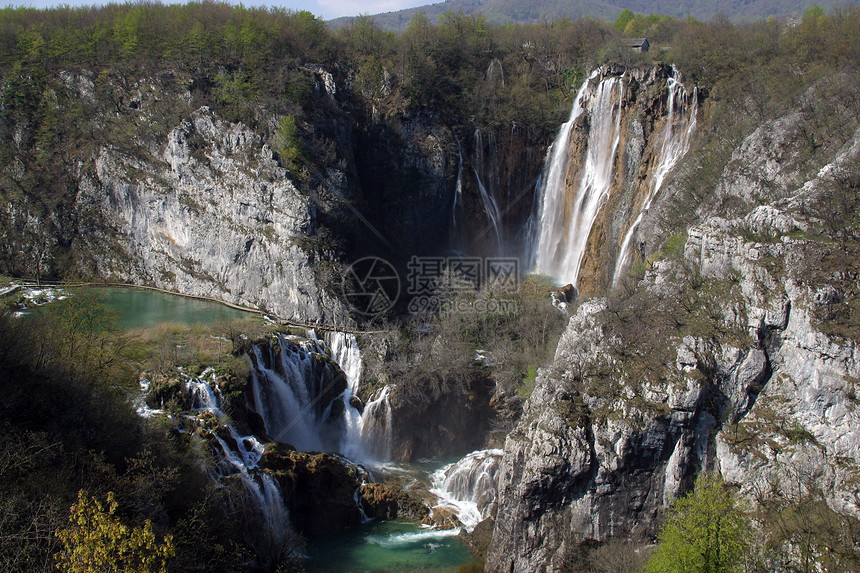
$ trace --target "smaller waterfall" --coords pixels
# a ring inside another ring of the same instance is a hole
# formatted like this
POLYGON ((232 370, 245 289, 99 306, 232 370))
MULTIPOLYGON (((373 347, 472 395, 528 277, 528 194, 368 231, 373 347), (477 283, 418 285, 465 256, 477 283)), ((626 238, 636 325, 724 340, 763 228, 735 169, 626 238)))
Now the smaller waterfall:
MULTIPOLYGON (((688 94, 683 84, 672 77, 667 81, 668 93, 667 100, 668 110, 659 157, 649 185, 648 192, 639 213, 623 238, 617 259, 611 286, 616 287, 630 263, 633 251, 631 243, 642 220, 662 186, 667 176, 689 149, 692 135, 696 127, 698 107, 697 87, 693 89, 692 104, 688 104, 688 94)), ((673 73, 677 74, 673 67, 673 73)))
POLYGON ((387 385, 376 392, 366 406, 362 418, 362 437, 365 443, 371 447, 377 458, 387 460, 391 459, 392 451, 392 410, 390 400, 390 393, 395 385, 387 385))
POLYGON ((503 88, 505 85, 505 78, 504 71, 502 63, 498 58, 494 58, 488 66, 485 76, 487 80, 491 80, 497 69, 500 80, 500 83, 503 88))
POLYGON ((452 227, 456 235, 460 223, 458 222, 462 219, 463 201, 463 161, 464 163, 462 145, 457 138, 458 153, 459 155, 457 177, 455 188, 454 201, 452 207, 452 227))
POLYGON ((262 516, 267 533, 272 541, 276 542, 286 536, 288 529, 288 515, 279 486, 272 476, 265 472, 255 471, 257 463, 262 456, 262 445, 253 436, 239 437, 230 425, 229 427, 232 438, 237 445, 235 450, 222 438, 216 434, 212 434, 220 446, 223 457, 217 471, 219 478, 238 475, 262 516))
POLYGON ((589 97, 589 82, 599 75, 599 70, 592 73, 579 90, 569 120, 562 128, 550 150, 538 194, 539 211, 537 211, 536 239, 533 243, 534 272, 547 275, 562 283, 569 283, 576 286, 589 235, 600 210, 608 198, 613 180, 613 168, 621 134, 621 117, 623 82, 621 77, 606 77, 599 83, 593 97, 589 97), (584 162, 580 172, 575 195, 571 201, 567 197, 568 140, 577 120, 587 110, 590 114, 590 125, 584 162))
POLYGON ((265 472, 257 470, 257 466, 263 455, 264 447, 254 435, 240 436, 232 425, 225 422, 226 417, 221 409, 220 391, 215 382, 215 371, 208 367, 199 377, 186 379, 185 386, 191 402, 192 411, 205 411, 213 414, 227 431, 230 442, 214 431, 207 432, 219 444, 221 459, 217 464, 214 477, 219 480, 231 476, 238 475, 263 519, 266 533, 272 546, 276 546, 285 538, 289 531, 288 515, 279 486, 272 476, 265 472))
POLYGON ((188 392, 192 411, 209 411, 219 416, 221 415, 219 393, 216 386, 214 387, 205 381, 210 378, 214 383, 215 375, 213 368, 207 368, 201 374, 199 378, 187 380, 185 384, 186 391, 188 392))
POLYGON ((476 129, 474 137, 475 151, 475 166, 473 166, 473 173, 485 211, 493 229, 499 248, 502 246, 502 239, 500 226, 502 217, 498 204, 493 195, 486 187, 477 168, 484 165, 483 148, 483 140, 480 129, 476 129))
POLYGON ((459 461, 448 465, 431 474, 431 492, 439 498, 440 506, 453 509, 464 526, 471 530, 481 521, 490 516, 497 497, 497 474, 503 454, 502 449, 491 449, 472 452, 459 461))
POLYGON ((357 396, 362 366, 361 352, 356 339, 354 335, 341 332, 332 332, 327 336, 331 350, 332 359, 341 367, 347 377, 348 388, 344 390, 340 397, 344 404, 345 430, 340 445, 340 452, 349 459, 365 463, 373 462, 372 443, 364 436, 364 421, 370 407, 366 407, 363 414, 350 405, 357 396))
POLYGON ((477 170, 473 170, 479 191, 484 207, 489 219, 497 241, 498 246, 501 247, 502 243, 500 224, 501 214, 496 200, 489 194, 480 177, 477 170))
POLYGON ((133 404, 138 415, 144 418, 149 418, 155 416, 163 415, 165 411, 161 408, 155 409, 150 407, 145 400, 145 396, 149 392, 151 385, 151 381, 146 376, 142 375, 139 378, 140 393, 138 398, 133 404))

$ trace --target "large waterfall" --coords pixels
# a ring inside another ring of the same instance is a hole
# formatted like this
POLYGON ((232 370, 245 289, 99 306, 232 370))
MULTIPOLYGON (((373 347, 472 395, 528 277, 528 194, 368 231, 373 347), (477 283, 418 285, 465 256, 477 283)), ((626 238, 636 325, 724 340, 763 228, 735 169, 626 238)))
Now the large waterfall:
POLYGON ((439 506, 446 507, 454 510, 460 520, 467 529, 471 529, 491 514, 497 495, 497 474, 504 451, 499 449, 473 451, 459 461, 448 465, 434 472, 431 477, 432 486, 430 491, 439 498, 439 506))
POLYGON ((563 125, 555 141, 549 149, 545 168, 537 194, 537 208, 531 247, 534 272, 547 275, 561 282, 576 285, 589 234, 600 209, 609 197, 614 172, 613 168, 621 133, 620 129, 623 80, 619 77, 605 77, 592 94, 590 83, 600 74, 596 70, 584 83, 577 94, 569 121, 563 125), (587 114, 590 119, 584 162, 579 171, 575 195, 570 199, 567 193, 567 177, 569 166, 568 140, 580 117, 587 114))
MULTIPOLYGON (((691 138, 696 126, 696 119, 698 108, 697 89, 693 90, 692 97, 688 97, 688 93, 684 85, 671 76, 667 81, 668 91, 667 101, 668 111, 662 137, 662 142, 656 167, 651 177, 646 197, 636 218, 627 231, 622 241, 613 275, 612 283, 615 287, 630 263, 633 251, 631 243, 644 216, 648 211, 655 197, 661 188, 667 176, 689 149, 691 138)), ((673 67, 673 73, 677 74, 673 67)))

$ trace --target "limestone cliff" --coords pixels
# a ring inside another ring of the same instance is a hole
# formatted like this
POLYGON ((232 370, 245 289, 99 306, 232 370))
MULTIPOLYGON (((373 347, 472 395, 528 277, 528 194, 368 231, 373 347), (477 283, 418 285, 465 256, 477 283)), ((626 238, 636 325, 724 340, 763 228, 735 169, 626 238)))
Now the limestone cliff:
MULTIPOLYGON (((242 110, 244 121, 191 70, 161 70, 157 73, 65 71, 60 74, 59 108, 79 105, 87 116, 77 128, 88 134, 85 145, 60 149, 62 160, 47 165, 33 160, 36 150, 27 123, 5 125, 19 134, 0 172, 4 208, 0 214, 0 272, 35 278, 112 280, 147 285, 263 309, 285 318, 334 326, 349 323, 348 308, 339 299, 344 266, 367 255, 386 257, 401 271, 412 256, 435 256, 462 249, 496 255, 517 242, 530 205, 546 133, 514 125, 483 131, 472 126, 450 126, 433 110, 380 110, 351 92, 351 81, 315 65, 292 72, 308 90, 294 142, 299 160, 282 157, 277 134, 284 114, 262 106, 242 110)), ((295 110, 296 102, 284 102, 282 108, 295 110)))
POLYGON ((853 320, 857 291, 853 238, 833 227, 856 216, 856 168, 860 154, 860 131, 828 150, 829 158, 817 165, 802 155, 809 118, 796 112, 762 125, 734 152, 709 200, 699 207, 700 219, 688 229, 682 247, 670 241, 632 295, 587 301, 578 308, 560 342, 552 367, 542 370, 518 427, 507 437, 499 484, 499 510, 487 563, 488 571, 550 571, 573 566, 583 545, 615 538, 653 540, 661 510, 689 489, 696 474, 706 469, 717 471, 754 504, 779 496, 796 499, 815 490, 833 513, 859 517, 855 478, 860 467, 860 422, 855 395, 860 363, 853 320))
POLYGON ((97 275, 127 282, 152 285, 188 294, 202 295, 269 310, 281 316, 336 323, 345 319, 337 304, 316 285, 313 269, 313 254, 300 247, 301 239, 314 224, 314 203, 300 193, 260 136, 241 124, 231 124, 217 118, 207 107, 199 108, 170 131, 163 149, 157 157, 138 159, 103 147, 95 159, 95 174, 82 178, 75 207, 100 224, 82 232, 78 246, 93 261, 97 275))

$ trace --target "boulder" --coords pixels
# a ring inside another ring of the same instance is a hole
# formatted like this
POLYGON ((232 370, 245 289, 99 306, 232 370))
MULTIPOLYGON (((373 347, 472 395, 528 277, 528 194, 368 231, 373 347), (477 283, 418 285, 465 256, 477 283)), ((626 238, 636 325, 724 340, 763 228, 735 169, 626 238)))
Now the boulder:
POLYGON ((328 535, 361 523, 362 517, 356 498, 356 491, 367 475, 361 468, 326 453, 299 452, 283 444, 267 444, 259 466, 269 471, 279 483, 285 504, 289 510, 291 519, 295 527, 304 534, 312 536, 328 535))
POLYGON ((368 517, 382 519, 394 519, 399 518, 420 521, 426 518, 430 512, 426 505, 419 499, 411 495, 402 488, 396 485, 379 483, 365 483, 359 487, 359 497, 362 508, 368 517))

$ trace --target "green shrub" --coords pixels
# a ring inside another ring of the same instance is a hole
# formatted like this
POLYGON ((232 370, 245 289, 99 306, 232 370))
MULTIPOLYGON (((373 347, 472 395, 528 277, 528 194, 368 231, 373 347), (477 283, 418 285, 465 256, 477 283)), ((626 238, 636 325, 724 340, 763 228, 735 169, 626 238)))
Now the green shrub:
POLYGON ((304 160, 304 150, 298 127, 294 116, 288 115, 283 117, 279 120, 273 141, 273 149, 280 157, 282 165, 292 171, 298 170, 301 166, 304 160))

